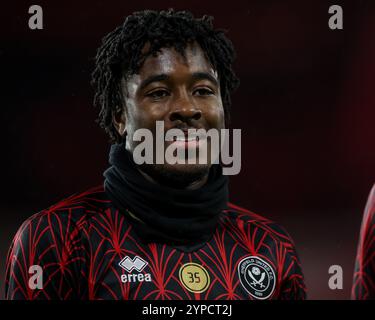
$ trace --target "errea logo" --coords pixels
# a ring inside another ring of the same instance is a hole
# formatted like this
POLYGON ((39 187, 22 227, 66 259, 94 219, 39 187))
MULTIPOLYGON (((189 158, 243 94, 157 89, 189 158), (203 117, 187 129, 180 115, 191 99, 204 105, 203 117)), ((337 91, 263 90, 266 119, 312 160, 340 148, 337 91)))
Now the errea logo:
POLYGON ((141 273, 148 264, 145 260, 138 256, 136 256, 132 259, 131 257, 127 256, 119 262, 119 266, 128 272, 129 274, 122 274, 121 276, 121 280, 123 283, 130 282, 144 282, 142 281, 150 282, 152 281, 150 273, 141 273), (139 272, 135 274, 131 274, 134 270, 135 270, 139 272))
POLYGON ((120 261, 119 265, 124 269, 129 272, 131 272, 135 269, 139 272, 141 272, 148 264, 147 262, 138 256, 137 256, 133 259, 132 259, 128 256, 125 257, 125 258, 120 261))

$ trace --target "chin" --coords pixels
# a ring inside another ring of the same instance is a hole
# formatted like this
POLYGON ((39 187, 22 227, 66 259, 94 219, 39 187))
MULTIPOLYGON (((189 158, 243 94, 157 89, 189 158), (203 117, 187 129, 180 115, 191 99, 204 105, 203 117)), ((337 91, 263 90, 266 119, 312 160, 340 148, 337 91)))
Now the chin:
POLYGON ((202 179, 208 175, 211 165, 207 164, 163 164, 161 165, 145 165, 141 166, 141 169, 159 183, 165 185, 176 188, 184 188, 188 186, 194 182, 198 181, 202 179))

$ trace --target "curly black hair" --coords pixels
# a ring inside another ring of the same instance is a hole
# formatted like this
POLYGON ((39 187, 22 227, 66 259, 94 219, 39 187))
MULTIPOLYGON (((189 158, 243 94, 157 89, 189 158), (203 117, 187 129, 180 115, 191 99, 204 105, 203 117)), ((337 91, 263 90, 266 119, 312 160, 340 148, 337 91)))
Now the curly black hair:
POLYGON ((147 57, 151 55, 155 56, 163 48, 173 48, 183 56, 188 43, 194 41, 199 44, 212 66, 218 73, 226 120, 229 120, 229 110, 231 103, 230 93, 240 84, 232 68, 232 64, 235 58, 235 53, 232 43, 225 35, 225 30, 213 29, 213 17, 206 15, 199 19, 195 18, 190 11, 175 11, 171 9, 165 11, 157 11, 147 10, 134 13, 128 16, 123 24, 105 36, 95 58, 95 68, 92 74, 92 84, 95 90, 94 105, 100 108, 97 122, 109 135, 111 143, 120 142, 122 138, 115 129, 113 122, 114 115, 122 111, 124 104, 124 98, 121 91, 121 79, 137 73, 147 57), (146 53, 141 51, 147 42, 149 48, 146 53))

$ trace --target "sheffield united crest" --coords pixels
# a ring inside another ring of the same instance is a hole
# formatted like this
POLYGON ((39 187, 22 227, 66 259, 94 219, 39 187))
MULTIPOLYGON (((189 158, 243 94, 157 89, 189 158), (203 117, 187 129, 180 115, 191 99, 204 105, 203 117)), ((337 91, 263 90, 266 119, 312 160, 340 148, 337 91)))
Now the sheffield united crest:
POLYGON ((258 257, 254 256, 248 256, 240 261, 238 265, 238 275, 242 285, 247 292, 253 297, 257 299, 263 300, 269 298, 273 293, 275 289, 276 279, 275 273, 273 269, 269 263, 258 257))

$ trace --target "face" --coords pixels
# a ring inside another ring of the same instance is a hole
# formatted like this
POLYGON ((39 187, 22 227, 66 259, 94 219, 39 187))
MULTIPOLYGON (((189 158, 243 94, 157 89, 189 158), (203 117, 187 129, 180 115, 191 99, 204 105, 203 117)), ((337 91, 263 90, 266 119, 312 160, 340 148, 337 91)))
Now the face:
MULTIPOLYGON (((125 104, 124 113, 116 117, 115 125, 120 135, 126 134, 126 147, 131 153, 140 142, 133 141, 132 137, 135 131, 142 128, 148 129, 152 132, 155 140, 155 127, 156 121, 164 121, 164 131, 171 129, 181 129, 186 133, 188 129, 224 129, 224 112, 221 98, 218 75, 208 61, 199 45, 192 43, 186 49, 185 59, 172 48, 165 48, 155 57, 151 56, 147 58, 138 73, 133 75, 122 81, 122 87, 125 104)), ((207 175, 210 165, 209 160, 207 164, 151 164, 142 166, 142 170, 156 180, 172 185, 193 183, 207 175)), ((173 142, 166 140, 164 150, 173 142)), ((186 143, 182 143, 180 147, 185 148, 189 147, 186 143)), ((210 140, 206 149, 210 150, 210 140)))

